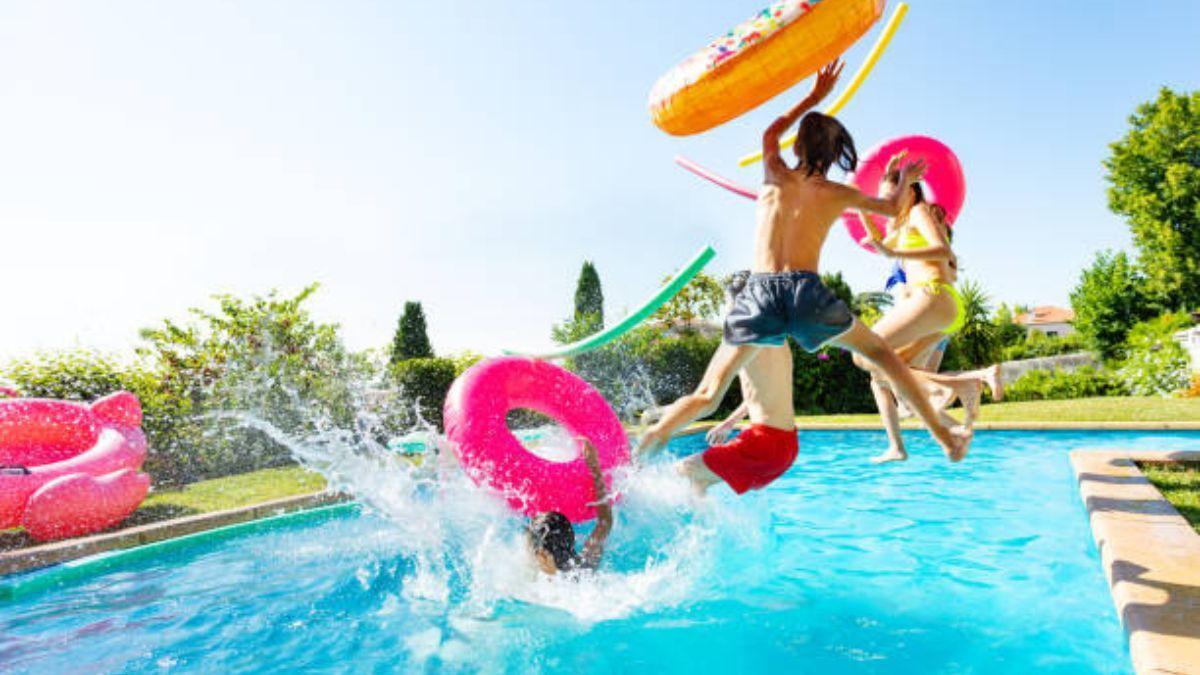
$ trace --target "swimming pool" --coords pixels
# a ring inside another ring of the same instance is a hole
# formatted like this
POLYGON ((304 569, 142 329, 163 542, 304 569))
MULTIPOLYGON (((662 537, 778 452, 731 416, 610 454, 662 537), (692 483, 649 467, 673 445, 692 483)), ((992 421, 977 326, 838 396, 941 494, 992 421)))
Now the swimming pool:
MULTIPOLYGON (((664 469, 631 477, 603 575, 580 581, 531 577, 520 560, 520 523, 487 506, 444 518, 407 504, 415 523, 369 514, 282 525, 264 532, 202 543, 122 566, 61 588, 0 603, 0 672, 114 672, 250 670, 564 672, 742 672, 784 668, 808 672, 1131 672, 1125 640, 1105 584, 1066 454, 1080 448, 1196 449, 1200 433, 1052 432, 980 432, 967 462, 951 467, 924 437, 914 436, 912 461, 879 470, 865 460, 885 444, 882 432, 803 432, 799 462, 775 486, 738 500, 721 487, 707 503, 695 503, 664 469)), ((702 448, 701 436, 674 441, 676 453, 702 448)))

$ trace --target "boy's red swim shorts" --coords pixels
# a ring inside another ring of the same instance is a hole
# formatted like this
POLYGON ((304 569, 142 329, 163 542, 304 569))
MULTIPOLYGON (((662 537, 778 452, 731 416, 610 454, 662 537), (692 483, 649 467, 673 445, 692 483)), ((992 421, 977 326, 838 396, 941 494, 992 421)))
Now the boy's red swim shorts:
POLYGON ((739 495, 751 489, 760 489, 770 484, 789 469, 798 455, 798 438, 795 430, 784 430, 764 425, 751 425, 730 442, 722 445, 710 446, 701 457, 708 468, 727 483, 739 495))

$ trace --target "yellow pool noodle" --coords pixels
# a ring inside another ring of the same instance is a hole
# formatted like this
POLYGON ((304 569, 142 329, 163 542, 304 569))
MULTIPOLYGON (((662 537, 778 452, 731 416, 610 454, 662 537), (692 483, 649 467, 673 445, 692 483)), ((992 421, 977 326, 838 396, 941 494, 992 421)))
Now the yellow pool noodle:
MULTIPOLYGON (((877 41, 856 73, 846 88, 836 100, 825 110, 825 114, 833 116, 840 112, 861 86, 885 51, 908 11, 908 3, 900 3, 896 8, 877 41)), ((739 161, 739 167, 745 167, 762 160, 762 151, 743 156, 739 161)), ((780 142, 781 149, 786 149, 795 143, 796 135, 792 134, 780 142)))

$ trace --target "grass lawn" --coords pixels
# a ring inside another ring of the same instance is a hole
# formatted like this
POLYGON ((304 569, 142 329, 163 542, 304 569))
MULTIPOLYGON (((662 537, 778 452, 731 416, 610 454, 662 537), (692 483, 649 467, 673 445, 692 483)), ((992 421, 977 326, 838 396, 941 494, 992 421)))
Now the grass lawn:
POLYGON ((1196 531, 1200 534, 1200 463, 1185 463, 1171 464, 1147 463, 1139 465, 1143 472, 1165 497, 1192 525, 1196 531))
MULTIPOLYGON (((989 404, 982 407, 980 422, 1200 422, 1200 398, 1185 399, 1152 397, 1106 397, 1070 400, 1013 402, 989 404)), ((835 415, 801 416, 796 419, 800 423, 857 424, 879 424, 879 417, 873 414, 860 415, 835 415)))
MULTIPOLYGON (((184 516, 211 512, 252 505, 284 497, 321 491, 326 485, 321 475, 297 467, 279 467, 192 483, 178 489, 153 490, 137 511, 121 524, 118 529, 184 516)), ((37 544, 20 529, 0 532, 0 551, 24 547, 37 544)))
POLYGON ((325 486, 325 481, 320 475, 295 466, 268 469, 198 482, 173 490, 153 491, 126 523, 139 524, 175 517, 212 512, 256 504, 284 497, 321 491, 325 486))

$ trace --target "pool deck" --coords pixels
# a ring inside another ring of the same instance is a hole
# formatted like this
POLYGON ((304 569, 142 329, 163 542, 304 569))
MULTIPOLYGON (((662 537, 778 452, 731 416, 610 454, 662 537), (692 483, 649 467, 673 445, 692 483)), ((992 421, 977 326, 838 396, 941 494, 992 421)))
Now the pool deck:
POLYGON ((1200 461, 1200 452, 1112 451, 1076 451, 1069 454, 1113 598, 1128 637, 1132 661, 1138 674, 1200 673, 1200 536, 1142 473, 1135 462, 1200 461))
POLYGON ((78 538, 63 540, 0 553, 0 576, 29 571, 101 553, 134 547, 299 510, 345 501, 348 497, 336 493, 319 492, 282 498, 238 508, 184 517, 78 538))

